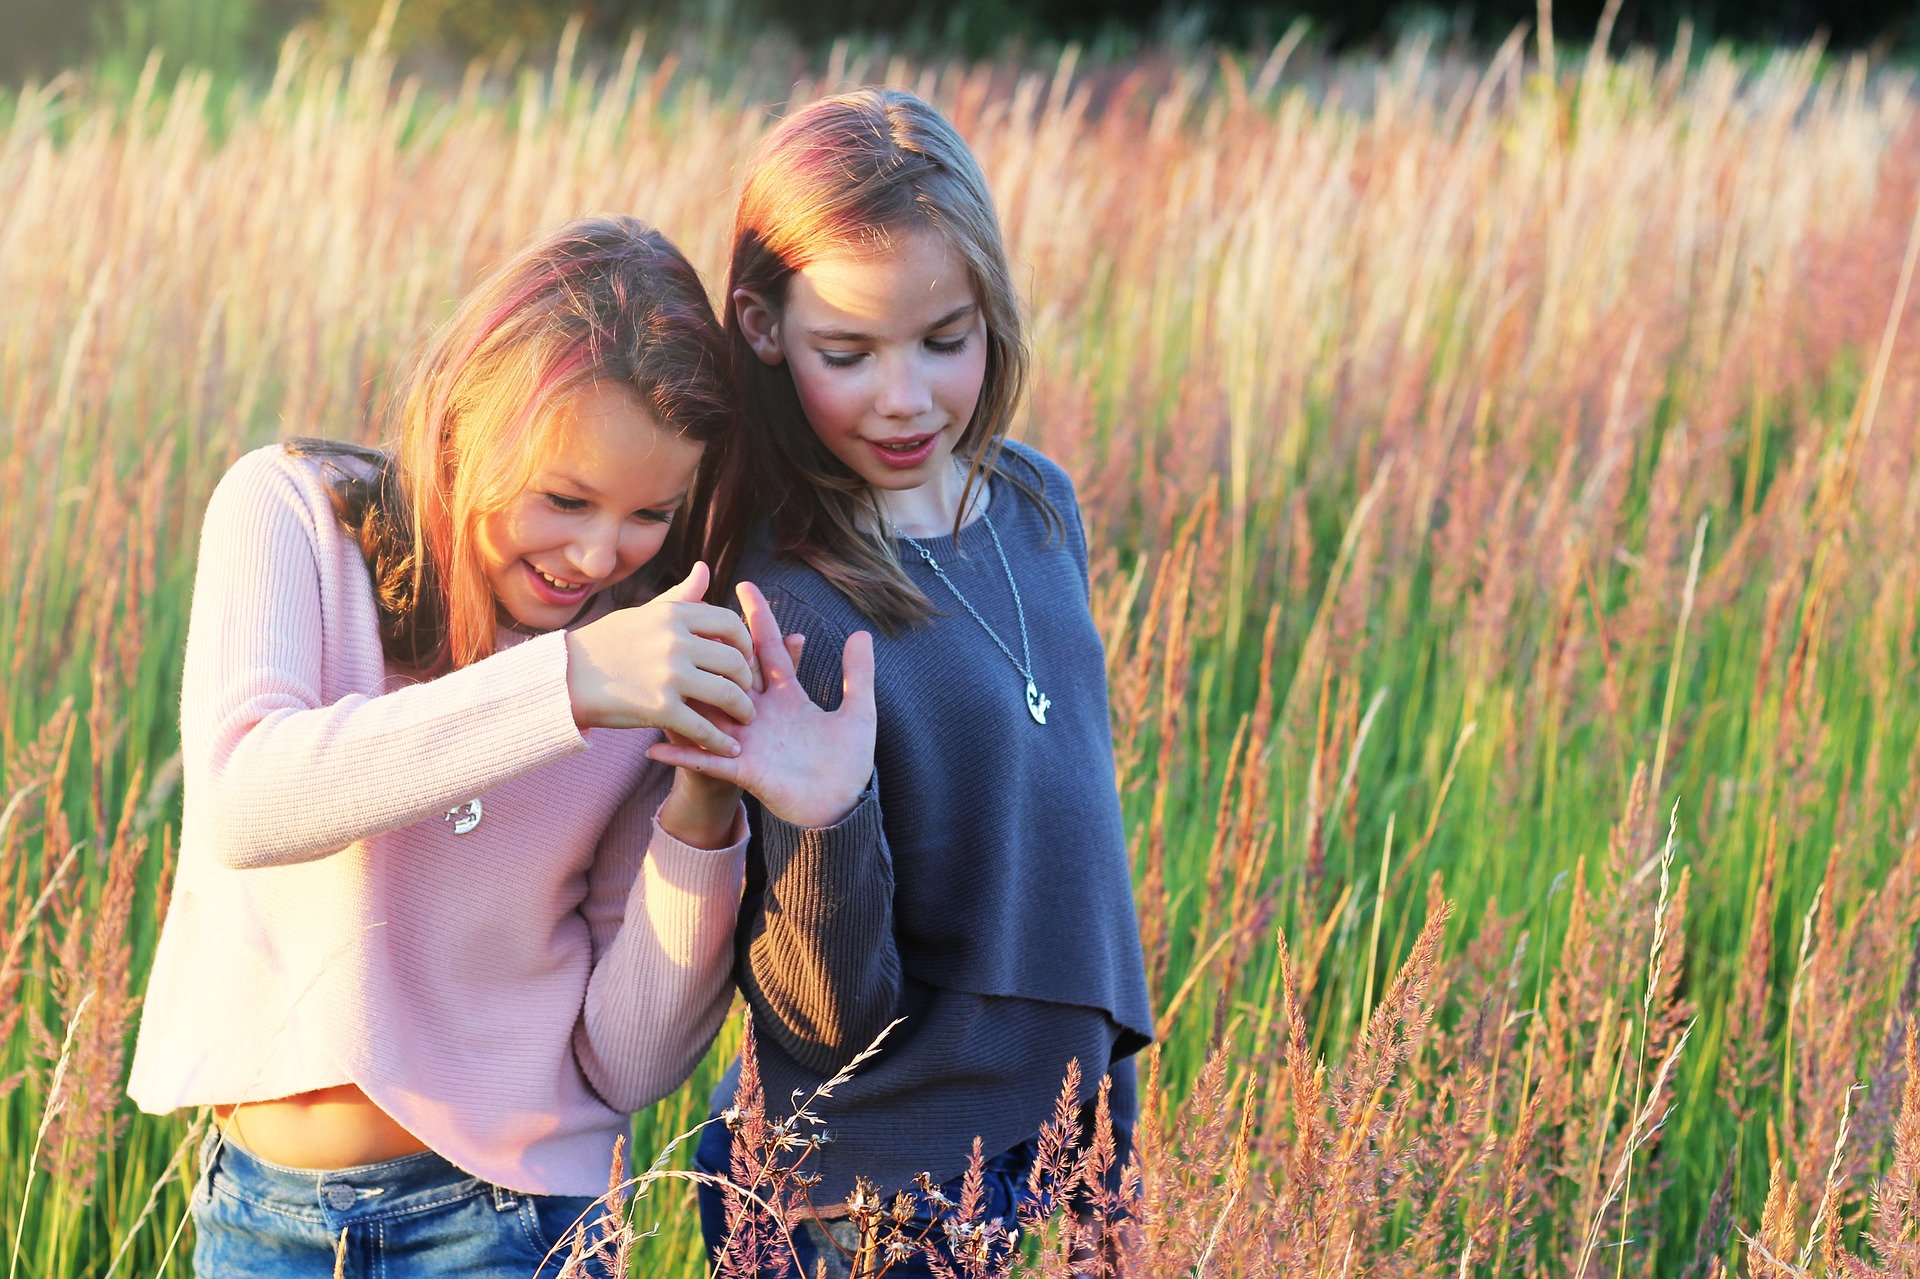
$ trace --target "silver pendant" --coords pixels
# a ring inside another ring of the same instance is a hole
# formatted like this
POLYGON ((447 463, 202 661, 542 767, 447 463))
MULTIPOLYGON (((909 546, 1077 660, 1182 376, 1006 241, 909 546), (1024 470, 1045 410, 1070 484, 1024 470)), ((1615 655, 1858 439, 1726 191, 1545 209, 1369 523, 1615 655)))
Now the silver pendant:
POLYGON ((1035 722, 1044 725, 1046 721, 1046 713, 1051 705, 1050 698, 1038 690, 1033 680, 1029 679, 1026 685, 1026 697, 1027 709, 1035 722))
POLYGON ((483 816, 482 802, 478 797, 463 804, 452 807, 443 815, 443 820, 451 825, 455 836, 463 835, 472 831, 480 824, 483 816))

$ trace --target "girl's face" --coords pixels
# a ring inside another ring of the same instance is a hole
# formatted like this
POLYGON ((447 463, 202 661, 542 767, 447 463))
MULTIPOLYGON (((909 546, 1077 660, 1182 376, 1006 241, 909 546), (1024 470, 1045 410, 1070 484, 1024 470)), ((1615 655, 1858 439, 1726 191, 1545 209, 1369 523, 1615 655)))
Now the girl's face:
POLYGON ((485 574, 502 614, 525 628, 544 631, 566 626, 594 594, 629 577, 657 553, 684 498, 702 453, 702 446, 661 429, 629 388, 597 382, 573 394, 558 406, 547 439, 525 488, 504 506, 479 518, 475 540, 485 574))
POLYGON ((986 364, 986 326, 965 262, 944 237, 919 229, 899 238, 891 249, 869 255, 831 257, 807 266, 791 279, 784 307, 778 317, 749 293, 736 298, 742 329, 763 362, 787 362, 808 420, 823 445, 877 492, 889 515, 903 532, 935 532, 951 526, 962 486, 952 461, 954 445, 971 420, 981 392, 986 364))

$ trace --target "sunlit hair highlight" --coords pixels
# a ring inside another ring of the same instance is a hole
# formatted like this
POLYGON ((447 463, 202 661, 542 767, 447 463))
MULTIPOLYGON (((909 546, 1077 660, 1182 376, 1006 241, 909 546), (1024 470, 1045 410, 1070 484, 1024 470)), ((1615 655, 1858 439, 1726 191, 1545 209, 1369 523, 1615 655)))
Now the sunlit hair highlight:
MULTIPOLYGON (((478 523, 524 490, 570 396, 592 384, 624 385, 661 429, 706 445, 722 439, 734 421, 723 340, 698 274, 664 235, 634 218, 607 216, 575 221, 526 248, 480 283, 429 341, 400 387, 388 448, 373 450, 314 440, 294 441, 295 452, 355 456, 372 468, 342 468, 335 490, 339 518, 358 536, 373 573, 385 652, 397 664, 428 673, 464 666, 492 654, 499 617, 476 542, 478 523)), ((611 588, 617 603, 632 602, 664 573, 678 574, 687 538, 680 531, 646 572, 611 588)))
MULTIPOLYGON (((965 494, 994 477, 1001 447, 1025 387, 1029 366, 1019 302, 985 177, 959 134, 936 110, 912 94, 893 89, 869 88, 816 101, 789 116, 765 138, 750 159, 736 216, 723 320, 743 417, 740 433, 728 446, 708 453, 693 510, 707 532, 717 588, 723 590, 759 521, 770 518, 777 553, 796 555, 840 588, 875 622, 890 630, 926 619, 932 605, 902 569, 891 541, 870 531, 885 527, 870 487, 821 443, 808 422, 788 367, 763 365, 742 333, 734 294, 745 289, 779 314, 795 274, 824 259, 888 253, 907 236, 931 232, 952 247, 965 264, 987 331, 985 373, 977 407, 954 449, 969 465, 965 494)), ((1043 510, 1055 532, 1061 525, 1038 476, 1002 470, 1000 474, 1043 510)))

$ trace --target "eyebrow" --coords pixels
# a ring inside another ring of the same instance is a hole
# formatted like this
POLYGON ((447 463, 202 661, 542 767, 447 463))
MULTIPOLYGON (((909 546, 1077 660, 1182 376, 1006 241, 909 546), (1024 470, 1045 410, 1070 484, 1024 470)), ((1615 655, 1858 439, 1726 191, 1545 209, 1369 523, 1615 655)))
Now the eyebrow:
MULTIPOLYGON (((865 342, 873 340, 871 335, 853 330, 830 328, 808 328, 807 333, 816 340, 850 342, 865 342)), ((931 333, 950 326, 978 312, 978 303, 970 302, 957 307, 928 325, 925 331, 931 333)))
POLYGON ((569 489, 583 497, 595 500, 600 499, 602 495, 594 486, 568 473, 553 473, 548 477, 547 484, 550 487, 569 489))

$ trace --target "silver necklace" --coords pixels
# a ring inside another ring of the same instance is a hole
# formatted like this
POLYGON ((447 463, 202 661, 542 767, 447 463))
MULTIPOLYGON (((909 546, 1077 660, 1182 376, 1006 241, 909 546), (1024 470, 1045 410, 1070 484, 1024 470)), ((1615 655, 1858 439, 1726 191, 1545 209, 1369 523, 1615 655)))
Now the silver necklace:
POLYGON ((928 547, 906 534, 896 534, 917 552, 932 571, 957 599, 1024 678, 1027 710, 1035 722, 1044 725, 1051 700, 1038 689, 1033 675, 1030 648, 1022 601, 1007 558, 989 515, 983 512, 980 517, 991 537, 1015 603, 1022 641, 1022 658, 1016 658, 1010 648, 948 576, 928 547))

